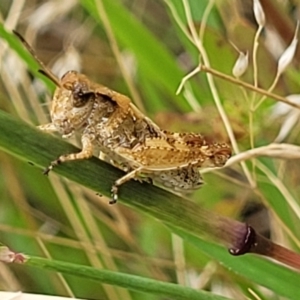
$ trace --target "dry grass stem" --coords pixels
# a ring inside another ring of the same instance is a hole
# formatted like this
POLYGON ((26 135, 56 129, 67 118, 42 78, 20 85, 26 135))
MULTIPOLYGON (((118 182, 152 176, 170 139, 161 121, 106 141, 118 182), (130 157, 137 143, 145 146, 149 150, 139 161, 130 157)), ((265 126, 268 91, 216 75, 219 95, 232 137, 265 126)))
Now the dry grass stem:
MULTIPOLYGON (((237 154, 240 152, 239 147, 237 142, 230 122, 221 102, 213 77, 211 74, 207 73, 207 78, 209 87, 211 92, 216 106, 230 140, 233 150, 237 154)), ((185 11, 185 13, 189 28, 192 34, 193 40, 194 38, 194 43, 197 47, 202 60, 205 66, 210 67, 210 62, 206 50, 203 45, 201 40, 198 38, 192 17, 190 7, 188 1, 182 0, 185 11)), ((241 161, 241 166, 246 177, 251 186, 255 187, 255 183, 249 171, 247 166, 241 161)), ((193 72, 197 73, 197 67, 193 72)), ((201 67, 201 63, 199 66, 201 67)))
POLYGON ((201 65, 200 67, 201 71, 202 71, 206 72, 223 79, 248 89, 274 99, 289 105, 296 108, 300 109, 300 105, 296 103, 292 102, 285 98, 275 94, 271 93, 268 92, 263 89, 254 86, 250 84, 225 74, 206 66, 207 65, 201 65))
POLYGON ((257 157, 262 156, 283 159, 300 159, 300 147, 292 144, 269 144, 269 145, 256 148, 245 151, 234 156, 229 159, 226 165, 226 167, 228 167, 240 162, 248 160, 257 157))

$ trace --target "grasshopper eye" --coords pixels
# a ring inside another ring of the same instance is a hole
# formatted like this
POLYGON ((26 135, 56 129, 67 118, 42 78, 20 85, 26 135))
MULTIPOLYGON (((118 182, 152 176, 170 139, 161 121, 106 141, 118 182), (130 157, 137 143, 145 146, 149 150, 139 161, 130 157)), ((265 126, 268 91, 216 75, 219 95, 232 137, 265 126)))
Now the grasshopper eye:
POLYGON ((83 107, 88 101, 93 100, 95 96, 94 93, 86 93, 78 92, 73 94, 73 106, 79 108, 79 107, 83 107))

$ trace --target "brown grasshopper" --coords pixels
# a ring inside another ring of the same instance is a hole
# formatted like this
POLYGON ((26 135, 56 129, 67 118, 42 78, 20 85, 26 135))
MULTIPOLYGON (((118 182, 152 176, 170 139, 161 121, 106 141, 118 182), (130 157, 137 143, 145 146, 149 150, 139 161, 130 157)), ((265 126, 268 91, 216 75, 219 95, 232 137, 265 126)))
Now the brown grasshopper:
POLYGON ((16 33, 26 47, 37 60, 43 68, 42 72, 57 85, 53 98, 50 111, 51 123, 38 126, 41 130, 51 132, 59 132, 65 139, 76 133, 81 133, 82 150, 78 153, 66 154, 51 162, 49 166, 45 169, 44 174, 48 174, 56 165, 69 161, 90 158, 93 154, 95 146, 103 153, 109 162, 127 173, 116 181, 112 187, 112 197, 110 204, 115 203, 118 198, 118 187, 131 179, 139 179, 153 181, 166 187, 182 192, 197 189, 203 182, 198 168, 205 167, 222 167, 231 155, 231 148, 226 143, 208 143, 200 134, 184 133, 174 133, 161 130, 154 122, 141 113, 128 97, 99 84, 92 82, 86 76, 75 71, 68 71, 59 81, 44 65, 36 56, 33 50, 21 36, 16 33))

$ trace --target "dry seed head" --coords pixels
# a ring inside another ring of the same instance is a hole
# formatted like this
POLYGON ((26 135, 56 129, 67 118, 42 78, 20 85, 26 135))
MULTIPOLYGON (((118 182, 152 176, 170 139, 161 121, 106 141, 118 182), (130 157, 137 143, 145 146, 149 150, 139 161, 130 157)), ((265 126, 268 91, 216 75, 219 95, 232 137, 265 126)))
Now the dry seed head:
POLYGON ((3 262, 8 263, 12 263, 14 259, 14 252, 11 251, 7 246, 1 245, 0 248, 0 261, 3 262))
POLYGON ((291 62, 294 57, 296 50, 298 42, 298 38, 297 37, 298 33, 299 23, 297 23, 295 34, 291 43, 288 47, 283 53, 280 57, 278 61, 278 66, 277 73, 280 74, 284 72, 287 67, 291 62))
POLYGON ((253 8, 254 14, 257 24, 261 27, 263 27, 265 24, 265 15, 263 9, 259 0, 253 0, 253 8))
POLYGON ((248 52, 244 53, 243 52, 239 52, 239 56, 233 68, 233 72, 232 70, 233 75, 237 78, 243 75, 247 69, 248 67, 249 60, 248 57, 248 52))

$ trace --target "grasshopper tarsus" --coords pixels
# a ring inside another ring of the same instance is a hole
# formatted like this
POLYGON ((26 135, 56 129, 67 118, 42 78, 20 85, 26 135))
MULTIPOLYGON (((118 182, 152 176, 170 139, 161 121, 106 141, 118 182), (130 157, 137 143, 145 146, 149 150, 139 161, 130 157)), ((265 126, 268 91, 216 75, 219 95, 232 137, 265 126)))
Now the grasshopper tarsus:
POLYGON ((51 166, 49 166, 43 170, 43 175, 44 175, 48 176, 53 167, 51 166))
POLYGON ((115 185, 113 185, 111 191, 111 198, 109 202, 110 205, 112 205, 116 203, 117 203, 118 197, 118 187, 115 185))
MULTIPOLYGON (((110 205, 113 205, 117 203, 117 199, 113 198, 111 198, 111 200, 109 202, 110 205)), ((114 196, 113 195, 113 197, 114 197, 114 196)))
POLYGON ((59 158, 56 160, 51 162, 49 166, 43 170, 43 175, 44 175, 48 176, 50 172, 51 171, 52 171, 54 167, 58 165, 62 162, 60 158, 59 158))

